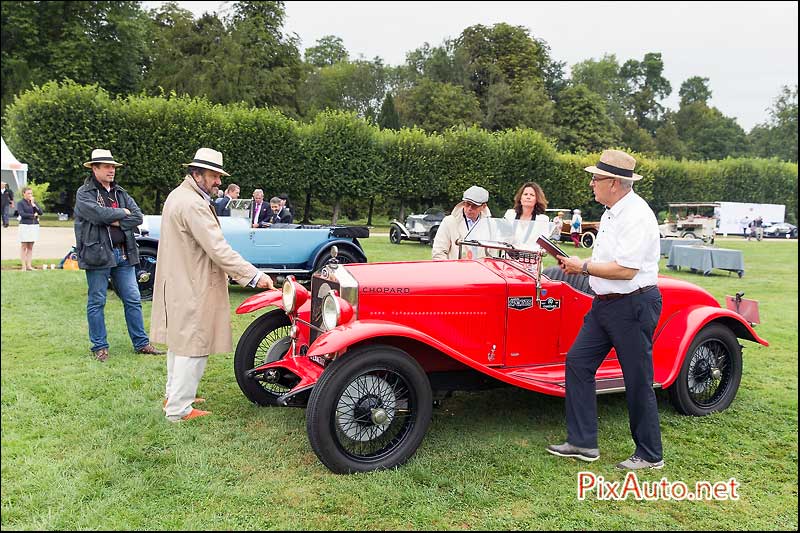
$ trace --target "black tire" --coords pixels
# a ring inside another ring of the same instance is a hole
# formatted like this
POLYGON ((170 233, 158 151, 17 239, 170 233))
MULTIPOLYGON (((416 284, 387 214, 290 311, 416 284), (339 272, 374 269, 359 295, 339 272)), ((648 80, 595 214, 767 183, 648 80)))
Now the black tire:
POLYGON ((437 226, 434 227, 430 229, 429 234, 429 239, 428 244, 429 246, 433 246, 434 241, 439 228, 438 224, 437 226))
MULTIPOLYGON (((338 252, 337 258, 338 264, 342 264, 355 263, 361 262, 355 255, 353 252, 347 249, 342 249, 340 248, 338 252)), ((314 271, 318 271, 327 264, 330 259, 330 254, 326 253, 321 256, 318 260, 315 266, 314 271)))
POLYGON ((152 301, 157 262, 157 249, 149 247, 139 247, 139 263, 135 269, 135 273, 140 294, 142 301, 152 301))
POLYGON ((250 324, 240 338, 237 344, 234 357, 234 371, 238 385, 243 393, 251 402, 264 406, 277 406, 277 398, 289 391, 296 383, 296 377, 292 375, 284 376, 276 383, 269 383, 246 375, 248 371, 267 362, 272 362, 281 358, 287 352, 282 347, 288 348, 288 337, 291 325, 290 319, 282 309, 275 309, 259 317, 250 324))
POLYGON ((587 231, 582 234, 580 239, 581 245, 585 248, 592 248, 595 240, 595 234, 591 232, 587 231))
POLYGON ((712 324, 702 329, 695 338, 686 353, 682 367, 677 379, 668 389, 671 402, 678 412, 685 415, 703 416, 726 409, 732 402, 738 390, 742 374, 742 359, 741 348, 735 335, 728 327, 718 324, 712 324))
POLYGON ((400 244, 402 240, 402 233, 399 228, 395 226, 390 226, 389 237, 391 244, 400 244))
POLYGON ((432 413, 432 394, 429 379, 418 363, 402 350, 387 345, 373 345, 352 350, 348 355, 332 363, 325 371, 313 389, 306 412, 308 437, 313 450, 323 464, 335 473, 346 474, 391 468, 405 463, 416 451, 423 439, 429 425, 432 413), (387 417, 383 422, 375 421, 376 417, 387 417))
POLYGON ((687 232, 682 235, 682 238, 687 239, 695 239, 697 238, 695 234, 692 232, 687 232))

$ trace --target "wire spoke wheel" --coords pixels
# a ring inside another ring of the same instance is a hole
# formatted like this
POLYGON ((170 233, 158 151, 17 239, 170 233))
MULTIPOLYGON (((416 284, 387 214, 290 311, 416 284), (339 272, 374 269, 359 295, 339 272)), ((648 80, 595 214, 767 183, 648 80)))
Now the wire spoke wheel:
POLYGON ((416 407, 409 395, 409 387, 401 375, 388 370, 368 372, 357 377, 349 384, 339 399, 333 421, 337 442, 344 452, 352 457, 360 459, 376 459, 390 452, 401 442, 413 424, 413 413, 416 407))
POLYGON ((432 393, 428 377, 417 361, 396 347, 376 344, 353 348, 343 357, 332 362, 325 370, 311 393, 306 414, 307 429, 310 443, 318 458, 333 472, 343 474, 372 471, 395 467, 406 462, 416 451, 423 439, 432 415, 432 393))
POLYGON ((725 393, 731 382, 732 372, 730 361, 725 347, 718 339, 712 339, 699 346, 691 356, 688 373, 688 385, 689 393, 698 406, 707 408, 713 406, 725 393))
POLYGON ((681 370, 675 381, 668 389, 671 401, 675 408, 684 415, 703 416, 726 409, 732 402, 738 390, 742 374, 742 361, 741 348, 736 337, 729 327, 716 323, 705 327, 697 333, 684 358, 681 370))
POLYGON ((262 374, 249 377, 248 372, 261 365, 281 359, 289 350, 291 343, 290 336, 291 322, 283 310, 276 309, 259 317, 251 323, 239 339, 234 356, 234 371, 239 387, 249 400, 260 405, 277 405, 277 399, 293 388, 297 381, 296 375, 286 372, 289 375, 274 374, 280 370, 272 370, 272 375, 262 374))

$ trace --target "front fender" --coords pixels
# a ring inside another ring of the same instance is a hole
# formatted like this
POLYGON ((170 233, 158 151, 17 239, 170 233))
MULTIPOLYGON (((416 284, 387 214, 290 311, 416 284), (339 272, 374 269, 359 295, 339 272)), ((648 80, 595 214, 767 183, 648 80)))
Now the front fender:
POLYGON ((727 309, 705 306, 690 306, 671 316, 655 335, 653 349, 654 381, 662 384, 663 389, 669 387, 678 376, 688 349, 692 341, 701 329, 712 322, 719 322, 730 328, 737 337, 758 343, 764 346, 770 346, 767 341, 759 337, 750 325, 739 314, 727 309))
POLYGON ((392 220, 390 224, 390 228, 393 226, 398 228, 406 237, 410 237, 410 233, 407 229, 404 224, 396 220, 392 220))
POLYGON ((283 309, 282 298, 282 291, 278 289, 273 289, 256 294, 245 299, 236 309, 236 314, 246 314, 270 306, 275 306, 283 309))

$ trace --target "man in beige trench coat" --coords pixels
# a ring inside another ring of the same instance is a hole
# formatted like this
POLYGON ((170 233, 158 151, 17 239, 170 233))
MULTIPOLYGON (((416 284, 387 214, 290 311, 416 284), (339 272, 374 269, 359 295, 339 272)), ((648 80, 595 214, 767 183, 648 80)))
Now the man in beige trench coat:
POLYGON ((225 240, 212 201, 216 199, 221 176, 230 176, 222 169, 222 153, 208 148, 199 148, 192 162, 184 165, 188 167, 184 181, 168 195, 162 213, 158 260, 153 296, 150 339, 168 345, 165 411, 169 421, 190 420, 211 412, 192 408, 192 403, 204 400, 195 397, 209 354, 232 351, 232 339, 227 276, 241 285, 269 289, 274 288, 271 279, 235 252, 225 240))

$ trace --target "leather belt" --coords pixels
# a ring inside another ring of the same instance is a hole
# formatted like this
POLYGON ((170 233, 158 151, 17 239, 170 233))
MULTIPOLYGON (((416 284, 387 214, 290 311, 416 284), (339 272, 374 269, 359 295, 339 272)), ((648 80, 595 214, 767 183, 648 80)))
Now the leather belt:
POLYGON ((641 294, 649 291, 656 288, 656 285, 652 285, 644 287, 635 290, 629 293, 622 294, 618 293, 598 294, 594 297, 602 301, 613 300, 621 298, 627 296, 637 294, 641 294))

